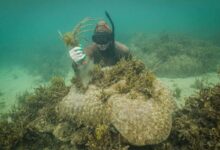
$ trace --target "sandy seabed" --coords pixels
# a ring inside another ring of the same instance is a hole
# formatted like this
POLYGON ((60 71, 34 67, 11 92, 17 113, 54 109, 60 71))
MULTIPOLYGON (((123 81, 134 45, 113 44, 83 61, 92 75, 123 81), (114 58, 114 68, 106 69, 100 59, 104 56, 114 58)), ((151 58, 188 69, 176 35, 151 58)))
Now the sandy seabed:
MULTIPOLYGON (((3 113, 9 111, 11 107, 17 104, 17 97, 21 95, 25 92, 32 92, 33 90, 41 85, 45 85, 49 83, 44 81, 43 81, 40 76, 35 75, 31 74, 25 68, 18 66, 14 66, 12 67, 1 67, 0 74, 0 113, 3 113)), ((72 75, 72 73, 70 70, 65 79, 66 83, 66 84, 70 84, 70 80, 72 75)))
MULTIPOLYGON (((19 66, 14 66, 12 67, 3 67, 0 71, 0 113, 3 113, 9 111, 11 107, 17 103, 17 97, 22 94, 26 91, 30 92, 34 90, 34 88, 35 88, 41 85, 47 84, 47 82, 43 81, 40 76, 34 76, 24 68, 19 66)), ((179 107, 184 106, 185 100, 188 97, 194 94, 199 90, 193 87, 193 84, 194 86, 196 80, 205 79, 205 82, 209 84, 215 84, 220 81, 219 77, 218 77, 217 73, 209 73, 201 76, 197 76, 184 78, 159 78, 165 85, 166 86, 174 93, 175 89, 179 88, 181 90, 179 98, 176 98, 176 101, 179 107)), ((66 85, 71 85, 70 80, 73 74, 73 70, 70 70, 65 78, 66 85)))
POLYGON ((190 96, 192 96, 196 94, 199 90, 198 88, 195 88, 196 81, 203 81, 204 85, 205 86, 209 86, 217 84, 219 81, 220 83, 220 79, 217 73, 209 73, 198 76, 194 76, 185 78, 171 78, 173 79, 167 78, 160 78, 161 81, 174 93, 177 88, 178 88, 181 90, 179 98, 176 98, 177 105, 180 107, 184 106, 186 98, 190 96))

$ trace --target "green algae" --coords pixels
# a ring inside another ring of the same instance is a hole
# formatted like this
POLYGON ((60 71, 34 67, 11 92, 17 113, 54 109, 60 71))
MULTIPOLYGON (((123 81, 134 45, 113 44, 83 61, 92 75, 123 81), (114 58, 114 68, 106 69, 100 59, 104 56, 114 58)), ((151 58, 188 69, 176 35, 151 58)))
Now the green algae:
MULTIPOLYGON (((95 127, 89 126, 85 126, 79 122, 75 122, 75 119, 71 120, 57 116, 55 110, 55 105, 68 93, 69 89, 64 83, 63 79, 56 77, 52 79, 52 80, 49 86, 41 86, 35 89, 33 93, 25 93, 19 97, 19 105, 13 108, 10 113, 1 116, 0 127, 0 147, 7 149, 24 149, 45 148, 52 149, 61 148, 72 149, 76 147, 86 149, 90 149, 94 150, 99 149, 128 149, 132 150, 149 149, 153 149, 157 150, 164 149, 219 149, 219 141, 220 105, 220 85, 218 84, 212 87, 201 88, 197 96, 189 97, 185 106, 181 110, 177 110, 174 116, 173 128, 169 137, 167 140, 160 144, 148 146, 140 147, 131 146, 127 144, 114 127, 105 123, 96 125, 95 127), (73 141, 64 141, 60 139, 51 132, 41 132, 30 125, 38 116, 43 116, 45 119, 45 123, 56 126, 59 124, 64 122, 71 126, 68 133, 63 133, 63 137, 67 137, 73 141)), ((144 64, 135 60, 130 60, 128 61, 122 60, 114 67, 112 72, 109 70, 104 70, 97 66, 92 77, 90 82, 101 87, 112 86, 119 80, 124 80, 124 82, 116 86, 117 91, 120 93, 129 93, 135 100, 135 93, 138 92, 142 93, 150 97, 153 92, 149 89, 156 77, 151 72, 146 70, 144 64), (137 85, 141 83, 137 80, 141 80, 145 84, 141 86, 137 85), (112 76, 116 78, 115 80, 112 76)), ((105 103, 111 95, 107 92, 103 90, 99 97, 102 102, 105 103)))
POLYGON ((64 80, 60 78, 56 77, 52 79, 52 80, 49 86, 41 86, 35 89, 34 93, 25 93, 18 98, 19 102, 18 106, 13 107, 10 112, 1 116, 0 125, 0 147, 4 149, 20 149, 18 148, 26 149, 34 149, 33 147, 38 148, 42 147, 44 145, 38 145, 41 143, 45 143, 45 147, 53 147, 54 143, 54 148, 59 143, 51 133, 41 133, 29 127, 29 123, 33 121, 39 114, 42 109, 48 120, 58 120, 50 116, 57 116, 53 113, 54 109, 54 104, 62 99, 69 91, 69 87, 65 86, 64 80), (29 143, 35 139, 35 143, 29 143), (32 148, 28 146, 29 144, 33 146, 32 148), (52 143, 52 141, 56 141, 58 142, 52 143))
POLYGON ((155 37, 150 37, 140 33, 132 38, 130 43, 131 45, 130 47, 132 51, 134 51, 135 55, 145 63, 149 68, 155 72, 157 76, 170 77, 186 77, 211 72, 215 72, 218 67, 220 63, 219 59, 220 55, 220 46, 209 41, 194 38, 184 35, 179 34, 163 33, 155 37))
POLYGON ((156 147, 155 149, 181 149, 179 150, 188 149, 219 149, 220 147, 220 125, 219 127, 220 119, 220 84, 211 87, 207 87, 200 90, 197 96, 189 97, 186 102, 186 106, 182 109, 177 111, 174 118, 173 127, 169 139, 156 147))
MULTIPOLYGON (((150 100, 154 101, 154 97, 158 101, 154 103, 162 103, 169 99, 166 96, 166 100, 159 101, 160 93, 154 93, 155 86, 161 87, 154 84, 157 83, 156 78, 153 73, 148 70, 142 62, 134 59, 125 60, 123 59, 115 65, 110 67, 102 68, 98 65, 90 72, 91 78, 88 86, 88 90, 84 93, 78 93, 76 89, 80 90, 79 85, 73 84, 72 90, 60 104, 58 108, 58 113, 62 116, 68 116, 68 118, 77 120, 76 122, 82 125, 90 128, 91 129, 86 131, 89 138, 84 139, 82 138, 82 134, 79 134, 78 139, 83 139, 80 143, 79 140, 75 140, 83 145, 87 145, 90 143, 88 147, 90 149, 96 149, 93 147, 98 147, 102 145, 100 139, 101 138, 96 138, 96 124, 101 124, 104 126, 109 126, 109 110, 111 113, 111 102, 113 102, 113 98, 120 100, 120 95, 125 99, 125 95, 129 97, 133 100, 138 97, 141 102, 150 100), (80 98, 82 102, 80 104, 80 98), (76 104, 76 106, 73 105, 76 104)), ((129 145, 127 141, 119 144, 125 147, 129 145)), ((108 138, 104 136, 102 140, 107 141, 108 138)), ((104 142, 103 145, 113 145, 104 142)), ((108 149, 109 148, 104 146, 105 148, 101 147, 104 149, 108 149)), ((80 132, 80 128, 75 131, 80 132)), ((84 138, 87 136, 83 134, 84 138)), ((139 103, 137 99, 136 103, 139 103)), ((145 108, 143 111, 147 111, 145 108)), ((118 135, 113 138, 117 138, 118 135)), ((163 91, 157 90, 159 92, 163 91)), ((127 102, 129 103, 129 99, 127 102)), ((170 106, 170 110, 172 109, 170 106)))
POLYGON ((129 61, 122 59, 114 66, 111 69, 103 71, 100 66, 96 66, 92 72, 91 70, 91 75, 92 75, 90 84, 91 83, 92 83, 98 86, 103 87, 107 87, 112 85, 116 83, 121 80, 125 80, 125 84, 120 84, 115 88, 121 93, 128 93, 132 90, 142 93, 145 95, 150 97, 153 93, 152 88, 154 80, 155 82, 155 77, 153 73, 146 69, 144 64, 140 61, 132 59, 128 60, 129 61))

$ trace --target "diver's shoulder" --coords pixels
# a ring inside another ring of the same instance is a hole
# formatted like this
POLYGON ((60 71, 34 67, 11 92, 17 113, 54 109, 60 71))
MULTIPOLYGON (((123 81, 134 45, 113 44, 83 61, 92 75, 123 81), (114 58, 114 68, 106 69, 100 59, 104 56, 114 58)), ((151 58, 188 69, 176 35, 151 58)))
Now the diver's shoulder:
POLYGON ((124 44, 118 41, 115 41, 115 48, 119 51, 125 52, 129 52, 129 48, 124 44))

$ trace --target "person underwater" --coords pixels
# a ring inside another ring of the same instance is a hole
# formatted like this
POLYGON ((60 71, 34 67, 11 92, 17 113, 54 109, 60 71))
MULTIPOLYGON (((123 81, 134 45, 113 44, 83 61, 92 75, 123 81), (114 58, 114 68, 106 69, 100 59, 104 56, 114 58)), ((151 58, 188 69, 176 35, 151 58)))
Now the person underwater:
POLYGON ((79 46, 72 48, 69 52, 71 58, 72 58, 73 62, 72 66, 76 74, 79 72, 79 67, 86 64, 84 59, 88 57, 88 59, 93 61, 94 64, 100 64, 102 67, 114 65, 122 58, 126 59, 130 57, 130 52, 127 46, 117 41, 115 41, 114 29, 114 25, 112 20, 107 12, 106 11, 106 15, 110 22, 112 27, 112 29, 109 27, 107 23, 103 20, 99 21, 96 26, 94 32, 92 36, 92 41, 94 42, 83 49, 79 46))

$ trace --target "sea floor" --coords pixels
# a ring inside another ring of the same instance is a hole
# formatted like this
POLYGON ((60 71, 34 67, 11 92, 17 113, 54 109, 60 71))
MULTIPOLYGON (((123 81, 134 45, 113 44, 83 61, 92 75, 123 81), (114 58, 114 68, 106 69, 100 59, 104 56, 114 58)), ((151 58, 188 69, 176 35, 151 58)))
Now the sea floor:
MULTIPOLYGON (((33 90, 41 85, 45 85, 49 83, 47 82, 45 82, 41 77, 36 75, 30 74, 30 72, 24 68, 19 66, 15 66, 11 67, 1 67, 0 74, 0 113, 3 113, 9 111, 11 107, 17 104, 17 97, 21 95, 25 92, 30 92, 35 91, 33 90)), ((70 84, 70 80, 72 75, 72 73, 70 70, 65 79, 65 81, 67 85, 70 84)))
MULTIPOLYGON (((40 76, 38 76, 31 74, 24 68, 18 66, 15 66, 11 67, 3 67, 0 71, 0 113, 3 113, 9 111, 12 106, 16 105, 17 101, 17 97, 26 91, 30 92, 34 90, 34 88, 35 88, 41 85, 47 84, 46 82, 42 80, 40 76)), ((185 100, 188 97, 196 93, 199 89, 195 88, 197 82, 199 81, 203 81, 206 85, 215 84, 220 81, 219 77, 218 77, 217 73, 210 73, 199 76, 190 77, 184 78, 159 78, 166 87, 170 89, 172 93, 176 93, 176 97, 175 98, 178 106, 180 107, 184 106, 185 100)), ((71 70, 70 70, 65 78, 64 78, 67 85, 71 85, 70 80, 73 75, 73 71, 71 70)))
POLYGON ((185 105, 185 101, 189 96, 193 96, 196 95, 199 90, 199 87, 203 86, 204 87, 205 87, 217 84, 219 81, 220 83, 220 79, 217 73, 208 73, 199 76, 195 76, 184 78, 171 78, 173 79, 167 78, 160 78, 160 79, 165 86, 168 87, 173 94, 174 96, 179 90, 179 96, 174 97, 176 100, 178 106, 181 107, 185 105))

